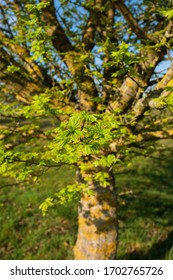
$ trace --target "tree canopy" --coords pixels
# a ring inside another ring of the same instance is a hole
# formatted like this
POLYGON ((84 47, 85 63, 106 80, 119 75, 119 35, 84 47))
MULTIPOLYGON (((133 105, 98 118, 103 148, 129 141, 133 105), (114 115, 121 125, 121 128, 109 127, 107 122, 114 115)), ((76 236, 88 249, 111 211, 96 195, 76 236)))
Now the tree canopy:
POLYGON ((129 162, 132 156, 137 153, 149 154, 157 148, 152 142, 160 139, 171 138, 173 134, 172 123, 173 93, 173 66, 172 59, 173 33, 172 6, 171 1, 153 0, 155 1, 91 0, 83 1, 73 0, 69 1, 3 0, 0 5, 0 89, 0 136, 1 142, 0 151, 1 157, 0 173, 4 176, 13 176, 17 182, 28 180, 35 181, 50 168, 68 165, 75 168, 77 172, 76 180, 73 185, 68 186, 41 204, 41 208, 44 214, 48 207, 58 203, 64 203, 82 196, 80 204, 83 210, 79 210, 79 234, 75 254, 77 258, 84 259, 97 258, 110 259, 115 257, 117 233, 116 199, 113 167, 129 162), (81 240, 88 239, 88 243, 92 248, 88 255, 83 253, 86 249, 81 240), (93 243, 101 235, 105 241, 93 243), (113 231, 111 239, 107 232, 113 231), (84 235, 84 231, 88 232, 88 237, 84 235), (80 227, 85 228, 81 234, 80 227), (107 242, 110 247, 104 247, 107 242))

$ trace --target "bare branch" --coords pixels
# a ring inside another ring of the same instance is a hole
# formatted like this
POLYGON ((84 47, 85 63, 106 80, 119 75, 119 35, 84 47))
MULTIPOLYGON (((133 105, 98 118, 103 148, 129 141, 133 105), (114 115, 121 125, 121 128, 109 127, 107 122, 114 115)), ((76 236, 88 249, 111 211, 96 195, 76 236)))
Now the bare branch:
POLYGON ((124 3, 124 1, 122 0, 116 0, 115 2, 115 6, 121 13, 124 17, 134 33, 136 34, 139 39, 144 40, 151 40, 149 41, 153 42, 155 41, 154 39, 149 37, 145 32, 139 25, 136 19, 135 19, 130 11, 124 3))

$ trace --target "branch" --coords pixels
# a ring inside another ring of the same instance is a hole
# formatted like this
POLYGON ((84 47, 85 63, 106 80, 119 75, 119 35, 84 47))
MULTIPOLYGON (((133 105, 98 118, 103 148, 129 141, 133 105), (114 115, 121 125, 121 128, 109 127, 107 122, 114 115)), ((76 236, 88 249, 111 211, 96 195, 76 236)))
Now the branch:
MULTIPOLYGON (((49 36, 53 39, 52 40, 53 45, 58 52, 66 53, 67 52, 74 51, 74 48, 70 42, 64 30, 60 24, 56 16, 56 11, 54 6, 54 2, 55 1, 51 0, 49 5, 45 8, 43 10, 43 17, 45 22, 48 27, 47 31, 49 36)), ((46 0, 42 0, 42 2, 46 3, 48 1, 46 0)))
POLYGON ((115 43, 116 42, 117 42, 114 25, 115 8, 113 3, 111 2, 113 1, 100 0, 96 0, 91 4, 90 2, 90 6, 88 5, 90 1, 85 1, 88 3, 84 3, 83 6, 89 13, 89 15, 86 27, 83 33, 83 42, 85 45, 85 49, 88 50, 92 50, 95 44, 94 41, 95 34, 96 30, 98 35, 102 38, 100 39, 104 41, 109 37, 110 41, 115 43), (102 7, 106 7, 105 8, 103 12, 102 7))
POLYGON ((0 63, 0 79, 2 83, 4 83, 5 87, 10 93, 15 95, 17 99, 29 105, 31 101, 31 93, 40 91, 44 84, 44 79, 42 74, 38 65, 35 61, 30 61, 29 54, 28 50, 24 46, 17 44, 10 40, 5 34, 0 31, 0 44, 1 42, 0 51, 1 60, 0 63), (16 66, 21 70, 16 72, 11 73, 7 70, 10 65, 16 66), (19 59, 15 59, 14 56, 16 57, 19 59))
POLYGON ((122 0, 116 0, 115 3, 115 7, 119 10, 126 20, 127 22, 130 26, 133 32, 137 35, 138 39, 145 40, 151 40, 149 41, 154 42, 153 38, 150 38, 145 32, 139 25, 136 19, 135 19, 130 11, 124 3, 124 1, 122 0))
MULTIPOLYGON (((141 97, 141 95, 144 91, 144 89, 148 87, 155 68, 158 64, 164 57, 165 53, 166 55, 167 48, 161 44, 160 47, 152 49, 149 47, 144 48, 141 52, 141 55, 144 60, 135 65, 133 68, 138 69, 137 78, 133 79, 134 78, 127 77, 122 85, 119 89, 120 94, 119 95, 119 99, 110 104, 110 106, 113 110, 120 109, 120 111, 125 112, 129 109, 131 104, 134 102, 135 104, 130 108, 133 113, 135 112, 135 118, 141 117, 143 114, 149 107, 154 108, 158 107, 158 102, 150 99, 158 96, 162 98, 166 97, 170 92, 167 90, 161 91, 167 86, 173 86, 173 62, 170 68, 165 75, 158 84, 152 94, 148 94, 144 97, 141 97), (149 66, 152 64, 152 67, 149 66)), ((166 29, 165 34, 169 28, 169 32, 173 26, 169 23, 166 29)), ((163 40, 165 45, 168 40, 165 35, 163 40)))
POLYGON ((117 109, 121 111, 121 112, 125 112, 128 107, 129 109, 129 107, 134 100, 138 92, 139 88, 138 84, 135 81, 128 77, 129 78, 126 78, 122 85, 119 89, 119 94, 118 99, 112 102, 108 105, 108 110, 109 112, 111 107, 111 110, 115 110, 117 109))
MULTIPOLYGON (((79 102, 83 109, 89 110, 93 110, 94 106, 95 106, 93 101, 90 100, 97 95, 97 90, 94 81, 90 76, 84 75, 85 67, 87 66, 82 65, 80 60, 77 59, 78 53, 73 46, 69 40, 63 28, 58 20, 56 16, 54 5, 54 1, 52 0, 48 6, 43 10, 43 16, 44 20, 49 27, 47 31, 49 36, 52 37, 52 42, 55 49, 59 52, 61 57, 67 65, 68 69, 75 79, 77 76, 79 81, 78 84, 78 92, 79 102)), ((46 2, 46 0, 41 1, 46 2)))
POLYGON ((169 81, 170 83, 173 78, 173 61, 170 67, 166 73, 163 77, 158 83, 156 86, 155 90, 156 88, 156 90, 163 89, 167 86, 170 86, 169 81))
POLYGON ((110 143, 109 148, 110 149, 109 152, 116 154, 118 154, 119 149, 126 146, 127 147, 136 145, 135 146, 139 147, 137 148, 141 148, 136 144, 145 143, 148 141, 155 141, 163 139, 173 139, 173 129, 167 129, 169 130, 151 131, 141 133, 133 136, 137 136, 135 138, 135 142, 132 142, 128 140, 126 141, 128 142, 124 141, 126 140, 117 142, 118 141, 112 141, 114 142, 110 143))
POLYGON ((151 131, 142 133, 137 135, 136 140, 135 138, 136 142, 138 142, 149 141, 163 139, 168 139, 173 138, 173 129, 167 129, 169 130, 155 131, 151 131))
POLYGON ((3 6, 0 6, 1 13, 3 18, 3 22, 2 20, 3 24, 5 24, 7 26, 8 30, 4 29, 2 24, 1 28, 0 26, 0 29, 4 32, 9 34, 12 39, 13 37, 13 33, 9 22, 8 17, 6 14, 5 9, 4 11, 3 6))
POLYGON ((14 183, 10 183, 1 185, 0 188, 1 189, 8 187, 10 187, 19 186, 25 182, 27 181, 21 181, 23 182, 14 183))
POLYGON ((96 14, 92 11, 90 11, 90 13, 87 23, 87 25, 83 33, 83 38, 82 42, 84 43, 86 51, 88 51, 92 50, 92 47, 93 49, 95 42, 94 44, 94 40, 96 29, 97 23, 96 14))

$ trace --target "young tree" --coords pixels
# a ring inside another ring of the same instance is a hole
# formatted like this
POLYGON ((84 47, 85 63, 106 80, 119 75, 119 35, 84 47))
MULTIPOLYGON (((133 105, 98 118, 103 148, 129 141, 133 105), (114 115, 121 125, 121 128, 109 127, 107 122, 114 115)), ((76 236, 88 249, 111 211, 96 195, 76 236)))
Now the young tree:
POLYGON ((12 176, 18 181, 30 178, 35 180, 49 168, 65 165, 73 166, 76 170, 76 182, 52 196, 41 205, 44 214, 48 207, 58 203, 64 203, 80 196, 78 223, 78 234, 74 252, 75 259, 115 259, 117 249, 118 231, 115 177, 116 167, 120 164, 124 164, 131 159, 132 155, 141 150, 150 154, 150 142, 165 138, 169 138, 173 135, 170 114, 161 114, 167 108, 172 109, 173 66, 171 55, 171 50, 173 43, 173 27, 171 1, 159 0, 150 1, 142 0, 138 1, 108 0, 73 0, 69 1, 3 0, 0 6, 1 13, 0 36, 0 53, 1 57, 0 66, 0 109, 1 123, 0 130, 1 144, 0 148, 1 156, 1 173, 5 176, 12 176), (166 70, 159 71, 157 67, 164 60, 166 70), (49 122, 49 126, 42 125, 43 120, 49 122))

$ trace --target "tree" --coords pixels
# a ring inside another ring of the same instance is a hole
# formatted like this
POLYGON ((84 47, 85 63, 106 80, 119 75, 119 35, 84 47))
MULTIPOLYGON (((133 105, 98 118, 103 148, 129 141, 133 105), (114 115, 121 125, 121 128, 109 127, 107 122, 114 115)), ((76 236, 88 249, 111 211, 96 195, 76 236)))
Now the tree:
POLYGON ((78 223, 78 234, 74 252, 75 259, 114 259, 116 255, 118 239, 118 227, 115 176, 117 165, 127 164, 135 153, 149 154, 158 147, 156 143, 152 148, 151 144, 159 139, 172 137, 171 114, 173 103, 172 89, 173 85, 173 64, 166 65, 166 70, 158 71, 158 65, 165 61, 172 62, 171 51, 173 43, 173 28, 171 2, 158 0, 151 1, 95 0, 47 1, 3 0, 0 6, 1 13, 0 36, 0 52, 1 56, 0 67, 1 90, 0 95, 0 105, 1 125, 0 130, 1 174, 14 177, 17 181, 32 179, 37 180, 41 174, 51 168, 64 165, 68 165, 76 169, 76 180, 73 185, 68 186, 41 204, 41 208, 44 214, 49 207, 59 203, 63 203, 80 197, 78 223), (48 126, 43 125, 45 120, 49 122, 48 126))

